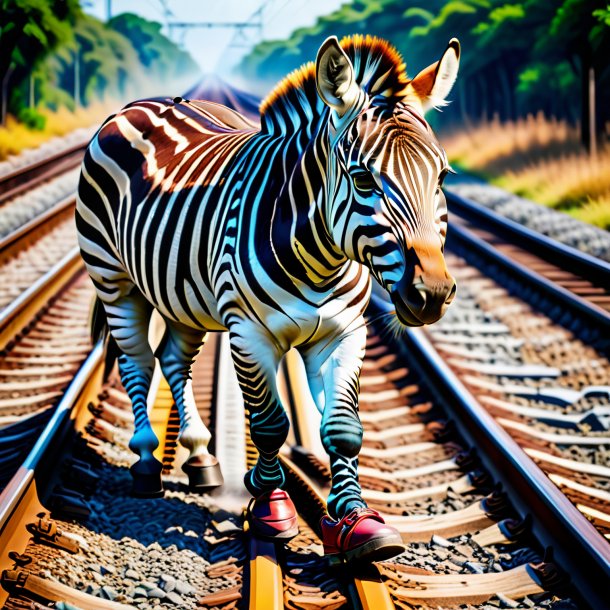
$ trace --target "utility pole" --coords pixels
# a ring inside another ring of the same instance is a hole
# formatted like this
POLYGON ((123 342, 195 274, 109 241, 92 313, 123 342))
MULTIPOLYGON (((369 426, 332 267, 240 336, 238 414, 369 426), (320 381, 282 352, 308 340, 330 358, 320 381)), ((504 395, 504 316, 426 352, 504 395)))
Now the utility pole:
POLYGON ((7 70, 2 80, 2 101, 0 113, 0 124, 3 125, 5 124, 7 114, 8 96, 8 83, 11 75, 15 67, 12 63, 7 70))
POLYGON ((106 5, 107 21, 109 21, 112 17, 112 8, 111 3, 112 5, 112 0, 106 0, 106 5))
POLYGON ((596 118, 595 82, 595 74, 594 67, 590 66, 588 74, 589 80, 589 142, 590 156, 595 159, 597 152, 597 141, 596 118))
POLYGON ((34 108, 35 102, 35 96, 34 89, 35 81, 33 72, 34 71, 30 72, 29 85, 29 107, 30 109, 34 108))
POLYGON ((80 78, 79 59, 78 46, 76 46, 74 53, 74 96, 75 106, 77 109, 80 105, 80 78))

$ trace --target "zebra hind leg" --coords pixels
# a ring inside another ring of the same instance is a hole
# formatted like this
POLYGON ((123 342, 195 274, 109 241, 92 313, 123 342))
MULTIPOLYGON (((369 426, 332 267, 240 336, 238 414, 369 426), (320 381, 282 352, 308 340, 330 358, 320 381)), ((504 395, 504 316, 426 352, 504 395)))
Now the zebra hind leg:
POLYGON ((118 361, 119 371, 122 383, 132 403, 135 430, 128 447, 141 458, 130 469, 133 480, 133 495, 137 497, 160 497, 164 493, 161 479, 162 463, 152 455, 159 443, 148 418, 147 401, 154 368, 154 356, 148 342, 148 329, 152 307, 141 294, 134 289, 128 296, 122 297, 113 303, 104 305, 106 312, 109 329, 121 352, 118 361))
POLYGON ((196 406, 192 390, 191 373, 192 364, 205 340, 205 333, 166 319, 166 330, 161 343, 154 354, 159 358, 162 371, 169 385, 180 416, 181 423, 179 441, 182 446, 189 450, 189 456, 182 468, 189 478, 189 487, 192 492, 204 493, 223 484, 223 479, 219 463, 215 457, 208 452, 208 445, 211 437, 210 433, 202 421, 196 406))

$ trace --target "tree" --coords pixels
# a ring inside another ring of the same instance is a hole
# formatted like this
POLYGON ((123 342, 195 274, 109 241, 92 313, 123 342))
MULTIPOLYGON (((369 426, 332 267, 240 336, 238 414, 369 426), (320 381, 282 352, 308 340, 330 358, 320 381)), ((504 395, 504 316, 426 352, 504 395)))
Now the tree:
POLYGON ((610 54, 610 9, 604 0, 564 0, 557 9, 550 23, 548 37, 540 41, 537 47, 539 51, 556 53, 573 62, 576 60, 575 70, 579 75, 580 82, 581 126, 581 141, 590 150, 594 150, 597 136, 601 130, 603 113, 596 116, 596 84, 608 76, 608 58, 610 54))
POLYGON ((123 13, 111 19, 108 23, 108 27, 130 40, 138 56, 140 63, 149 70, 150 76, 164 79, 195 75, 200 69, 189 54, 181 49, 161 33, 162 24, 144 19, 132 13, 123 13))
POLYGON ((80 12, 78 0, 1 0, 0 41, 0 77, 2 85, 1 96, 1 121, 4 125, 7 107, 7 95, 9 80, 17 87, 28 76, 32 67, 53 48, 70 41, 73 37, 72 25, 80 12))

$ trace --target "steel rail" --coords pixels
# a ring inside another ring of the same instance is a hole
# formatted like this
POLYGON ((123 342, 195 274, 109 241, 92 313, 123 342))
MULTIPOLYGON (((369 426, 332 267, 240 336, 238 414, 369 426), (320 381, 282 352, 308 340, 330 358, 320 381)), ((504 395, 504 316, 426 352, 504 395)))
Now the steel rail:
MULTIPOLYGON (((55 297, 61 289, 67 285, 84 266, 77 247, 76 246, 0 312, 0 350, 5 349, 18 333, 25 328, 47 303, 55 297)), ((75 203, 75 196, 68 196, 12 232, 0 240, 0 264, 4 263, 24 249, 24 242, 32 241, 38 232, 44 231, 45 235, 69 215, 75 203)))
POLYGON ((585 279, 602 286, 610 286, 610 264, 582 251, 557 241, 545 235, 535 231, 471 200, 450 191, 446 189, 445 193, 450 213, 455 214, 475 224, 524 247, 530 252, 554 264, 559 265, 585 279))
POLYGON ((77 167, 81 162, 87 143, 81 143, 43 159, 34 162, 24 167, 18 169, 0 178, 0 206, 8 200, 25 192, 44 181, 52 178, 61 173, 77 167))
POLYGON ((606 340, 610 335, 610 313, 590 303, 586 300, 515 261, 511 260, 466 228, 454 223, 451 227, 448 234, 447 247, 467 259, 477 255, 481 257, 489 263, 496 265, 511 277, 525 283, 536 290, 544 297, 555 303, 561 304, 565 309, 560 312, 548 313, 551 317, 568 312, 589 325, 588 331, 596 338, 606 340))
POLYGON ((23 243, 38 231, 43 230, 47 232, 54 226, 63 220, 67 213, 75 204, 75 196, 68 196, 40 214, 30 220, 2 238, 0 238, 0 264, 19 253, 24 248, 23 243))
MULTIPOLYGON (((326 512, 326 503, 317 487, 300 469, 289 457, 281 454, 280 459, 286 478, 285 488, 289 493, 295 504, 299 513, 304 519, 312 530, 322 539, 322 534, 320 520, 326 512)), ((395 606, 387 588, 383 582, 376 567, 372 566, 359 566, 355 564, 350 567, 351 572, 346 575, 353 603, 358 604, 362 610, 393 610, 395 606)))
POLYGON ((83 270, 84 266, 78 247, 75 247, 70 251, 64 257, 25 291, 0 312, 0 350, 5 349, 18 333, 22 331, 75 276, 83 270))
MULTIPOLYGON (((610 545, 578 510, 464 386, 433 347, 422 329, 409 329, 394 345, 400 356, 409 358, 438 391, 448 410, 455 415, 459 431, 470 444, 480 449, 489 459, 485 466, 512 492, 509 496, 522 516, 534 512, 533 532, 546 545, 552 547, 559 564, 570 573, 579 590, 591 606, 602 608, 607 600, 607 584, 610 578, 610 545)), ((371 300, 371 308, 379 312, 394 310, 393 306, 374 293, 371 300)))
MULTIPOLYGON (((104 348, 99 342, 92 350, 68 387, 56 409, 25 461, 0 495, 0 571, 13 569, 14 561, 8 555, 11 550, 23 554, 30 538, 25 526, 40 510, 45 510, 41 500, 45 496, 50 483, 49 477, 39 475, 51 465, 53 455, 61 445, 73 422, 86 407, 91 398, 97 393, 101 384, 104 361, 104 348)), ((7 592, 0 587, 0 604, 7 600, 7 592)))

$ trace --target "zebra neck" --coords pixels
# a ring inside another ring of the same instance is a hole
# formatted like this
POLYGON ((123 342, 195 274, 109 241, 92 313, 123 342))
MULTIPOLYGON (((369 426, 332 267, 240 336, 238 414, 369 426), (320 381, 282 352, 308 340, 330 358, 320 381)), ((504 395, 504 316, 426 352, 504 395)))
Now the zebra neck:
POLYGON ((305 131, 311 136, 319 130, 321 125, 326 125, 328 118, 328 108, 319 97, 314 82, 309 82, 301 89, 292 89, 284 92, 282 96, 265 107, 261 114, 261 125, 263 133, 274 134, 292 134, 298 131, 305 131))
POLYGON ((308 145, 294 167, 276 202, 271 229, 272 248, 277 260, 294 281, 303 282, 313 287, 325 287, 338 279, 348 259, 335 243, 328 229, 326 211, 326 181, 327 154, 329 150, 327 130, 322 130, 308 145))

